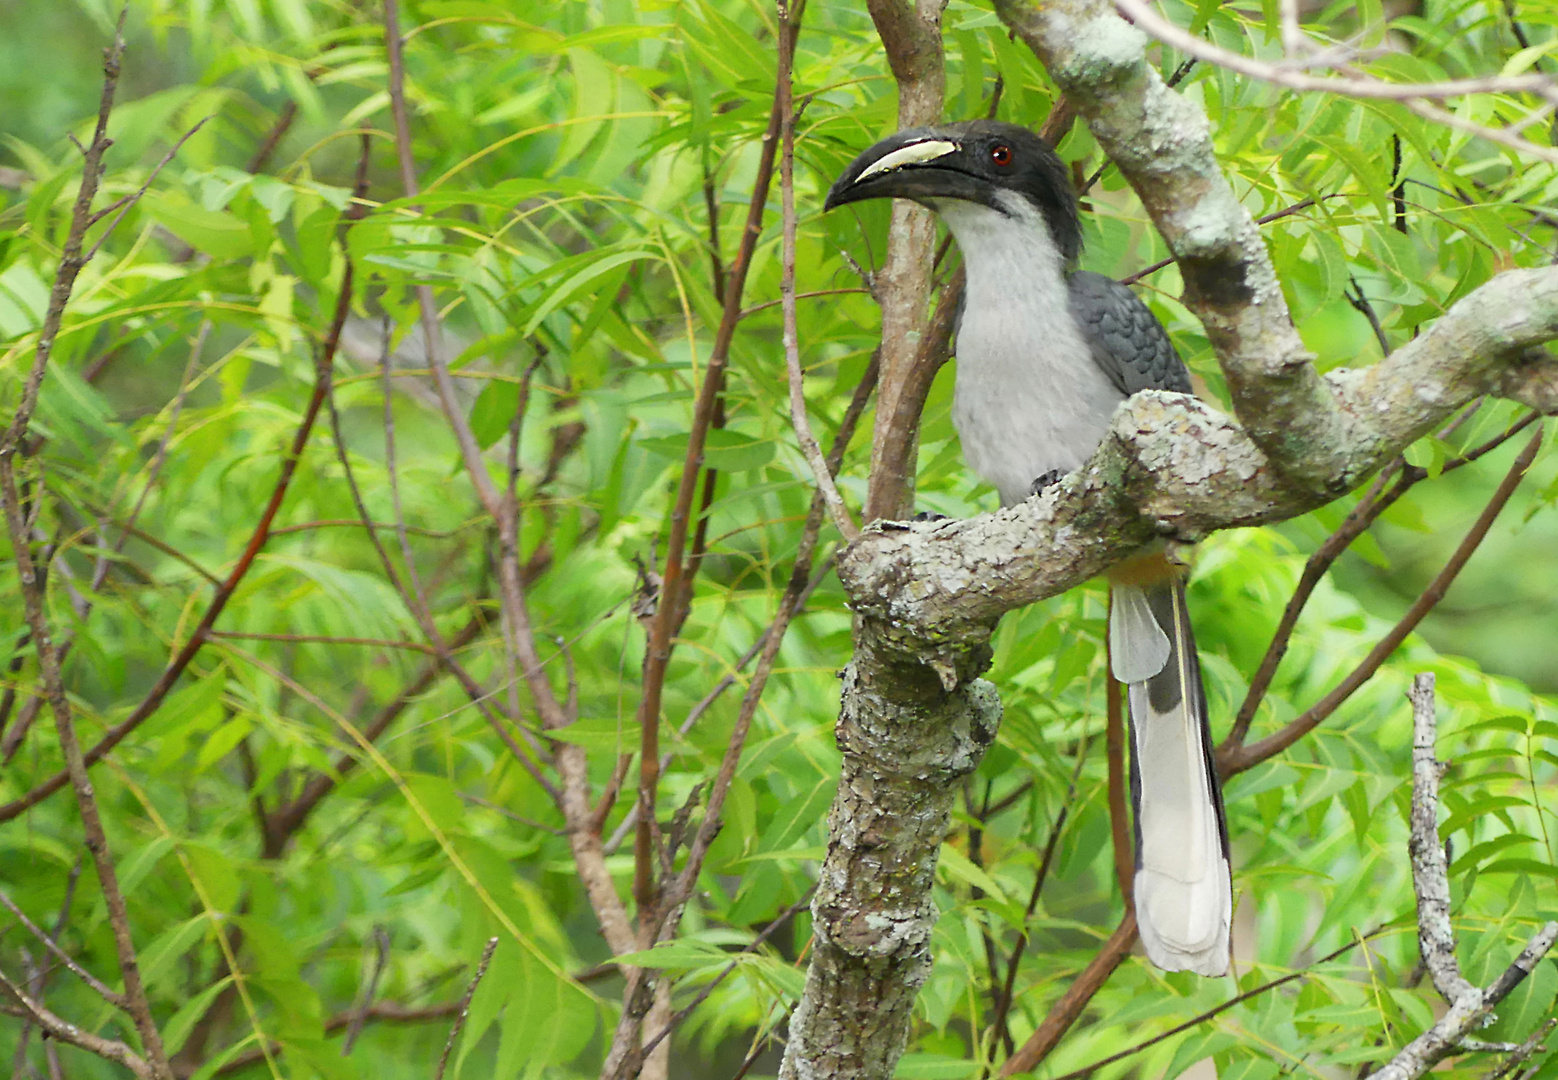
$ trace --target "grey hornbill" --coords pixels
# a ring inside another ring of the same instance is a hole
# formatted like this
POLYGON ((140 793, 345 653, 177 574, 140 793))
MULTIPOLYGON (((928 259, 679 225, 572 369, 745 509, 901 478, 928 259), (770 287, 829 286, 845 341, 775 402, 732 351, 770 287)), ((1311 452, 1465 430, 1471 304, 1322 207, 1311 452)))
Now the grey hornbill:
MULTIPOLYGON (((1100 443, 1120 402, 1141 389, 1191 392, 1188 373, 1161 324, 1129 289, 1101 275, 1074 269, 1083 243, 1076 196, 1063 163, 1044 139, 1017 125, 983 120, 901 131, 856 157, 827 193, 826 209, 871 198, 908 198, 938 213, 956 239, 966 270, 965 295, 954 342, 957 365, 953 417, 968 465, 998 490, 1003 505, 1016 504, 1084 464, 1100 443)), ((1159 968, 1219 975, 1228 968, 1232 892, 1224 811, 1215 770, 1202 680, 1185 601, 1183 570, 1158 547, 1137 553, 1108 572, 1113 592, 1109 629, 1113 675, 1127 685, 1132 735, 1131 785, 1136 837, 1135 909, 1146 954, 1159 968)))

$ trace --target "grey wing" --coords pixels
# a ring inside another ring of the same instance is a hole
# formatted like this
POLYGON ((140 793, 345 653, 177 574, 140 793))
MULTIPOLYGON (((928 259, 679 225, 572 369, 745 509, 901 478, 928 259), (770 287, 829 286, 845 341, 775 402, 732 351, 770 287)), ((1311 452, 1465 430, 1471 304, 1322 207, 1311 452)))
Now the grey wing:
POLYGON ((1146 388, 1191 393, 1189 374, 1164 329, 1146 305, 1129 288, 1105 276, 1085 271, 1073 274, 1069 283, 1069 306, 1087 341, 1094 361, 1116 387, 1128 396, 1146 388))

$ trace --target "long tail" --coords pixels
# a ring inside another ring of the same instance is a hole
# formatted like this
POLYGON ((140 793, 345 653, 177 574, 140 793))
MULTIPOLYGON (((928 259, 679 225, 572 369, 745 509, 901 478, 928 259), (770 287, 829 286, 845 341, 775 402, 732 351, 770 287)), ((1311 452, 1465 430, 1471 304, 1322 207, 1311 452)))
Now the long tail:
POLYGON ((1182 582, 1173 580, 1147 584, 1115 584, 1109 627, 1114 676, 1127 685, 1132 738, 1131 785, 1136 837, 1135 907, 1142 940, 1149 960, 1165 971, 1190 970, 1206 975, 1222 975, 1229 966, 1232 895, 1226 821, 1215 768, 1204 690, 1182 582))

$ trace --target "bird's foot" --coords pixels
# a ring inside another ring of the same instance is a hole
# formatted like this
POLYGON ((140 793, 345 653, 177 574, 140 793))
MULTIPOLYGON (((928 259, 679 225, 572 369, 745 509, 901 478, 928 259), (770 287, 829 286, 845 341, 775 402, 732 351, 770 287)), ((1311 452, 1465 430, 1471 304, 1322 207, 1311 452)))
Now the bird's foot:
POLYGON ((1065 472, 1059 469, 1051 469, 1033 480, 1030 486, 1030 497, 1043 494, 1046 490, 1059 482, 1064 477, 1065 472))
POLYGON ((914 515, 912 520, 916 522, 937 522, 946 520, 950 520, 948 516, 931 511, 920 511, 914 515))

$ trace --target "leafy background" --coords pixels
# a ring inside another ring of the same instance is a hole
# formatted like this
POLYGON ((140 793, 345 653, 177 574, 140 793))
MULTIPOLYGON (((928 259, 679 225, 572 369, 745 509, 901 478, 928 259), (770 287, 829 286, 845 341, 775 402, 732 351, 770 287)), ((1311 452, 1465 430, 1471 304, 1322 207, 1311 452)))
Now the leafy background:
MULTIPOLYGON (((362 284, 335 374, 341 448, 376 521, 398 519, 386 458, 385 408, 393 418, 400 506, 418 579, 446 636, 477 620, 461 658, 484 685, 508 692, 490 568, 494 542, 426 377, 411 285, 434 285, 473 428, 499 459, 532 362, 519 455, 532 612, 557 686, 573 671, 583 719, 564 737, 589 749, 597 789, 638 739, 633 723, 644 636, 632 606, 641 563, 654 563, 719 309, 713 250, 727 266, 745 213, 774 87, 774 12, 744 0, 408 3, 407 77, 423 209, 399 199, 378 5, 296 0, 136 1, 104 198, 135 192, 180 133, 209 115, 83 274, 48 376, 31 459, 55 625, 74 637, 67 682, 88 738, 137 704, 247 540, 299 420, 348 251, 362 284), (362 130, 372 137, 371 214, 337 243, 362 130), (264 160, 255 156, 291 108, 297 114, 264 160), (396 373, 386 407, 381 353, 396 373)), ((353 738, 431 662, 414 647, 223 636, 207 645, 161 709, 94 773, 158 1021, 193 1075, 429 1076, 449 1022, 368 1022, 348 1057, 327 1022, 357 1002, 383 948, 376 998, 415 1009, 457 998, 489 934, 502 939, 451 1067, 465 1076, 583 1077, 597 1073, 621 995, 552 806, 450 679, 428 678, 367 756, 353 738), (254 813, 330 769, 339 753, 361 760, 279 853, 264 848, 254 813), (218 929, 237 930, 240 995, 210 1013, 227 982, 218 929)), ((1431 992, 1418 985, 1405 843, 1410 725, 1402 691, 1414 671, 1438 674, 1457 928, 1470 978, 1499 969, 1533 925, 1558 913, 1553 840, 1558 458, 1547 449, 1446 602, 1363 690, 1294 750, 1228 785, 1240 910, 1237 985, 1247 990, 1385 926, 1355 950, 1100 1074, 1171 1075, 1210 1056, 1223 1080, 1348 1075, 1431 1022, 1431 992)), ((1396 104, 1284 93, 1201 65, 1181 85, 1205 104, 1233 185, 1256 215, 1319 201, 1264 228, 1303 336, 1325 367, 1371 363, 1382 346, 1346 292, 1362 290, 1394 345, 1500 268, 1552 260, 1554 170, 1421 120, 1396 104)), ((1118 918, 1104 790, 1102 590, 1091 586, 1006 618, 991 675, 1007 702, 1003 732, 971 785, 941 862, 935 961, 901 1077, 974 1077, 993 1053, 986 937, 1009 954, 1045 839, 1085 758, 1019 979, 1011 1033, 1022 1041, 1118 918), (968 835, 979 808, 1006 803, 974 849, 968 835)), ((731 794, 726 822, 667 964, 685 1002, 812 884, 838 765, 831 730, 849 623, 835 583, 824 580, 789 633, 731 794)), ((709 456, 723 476, 708 518, 709 552, 666 684, 664 720, 678 726, 767 625, 792 563, 811 485, 789 428, 780 344, 778 218, 765 219, 731 359, 727 426, 709 456)), ((812 418, 826 444, 875 346, 878 314, 845 257, 870 267, 883 249, 885 207, 821 216, 821 193, 853 154, 894 127, 895 89, 863 5, 811 0, 796 59, 800 292, 800 328, 812 418)), ((36 337, 80 172, 67 132, 86 138, 115 11, 102 2, 0 4, 0 397, 10 413, 36 337)), ((1349 672, 1438 569, 1511 461, 1519 440, 1471 466, 1417 485, 1321 584, 1255 724, 1275 731, 1349 672)), ((217 627, 227 633, 422 643, 420 630, 357 523, 338 448, 325 425, 314 434, 274 536, 217 627)), ((1191 595, 1217 728, 1235 711, 1306 558, 1354 502, 1275 528, 1224 533, 1203 545, 1191 595)), ((1428 1, 1384 20, 1374 2, 1312 11, 1312 32, 1394 46, 1371 67, 1412 80, 1553 65, 1555 8, 1522 5, 1523 51, 1501 3, 1428 1)), ((781 1025, 800 988, 810 924, 804 912, 741 962, 674 1038, 672 1076, 724 1078, 781 1025)), ((954 0, 945 17, 950 118, 985 113, 1037 126, 1055 95, 1043 71, 983 6, 954 0)), ((1059 1076, 1230 998, 1233 983, 1160 973, 1130 960, 1044 1068, 1059 1076)), ((60 795, 0 827, 0 882, 35 922, 53 923, 82 847, 76 809, 60 795)), ((1087 267, 1123 276, 1165 255, 1131 194, 1107 170, 1089 197, 1087 267)), ((950 421, 951 364, 932 389, 920 448, 919 505, 959 516, 995 506, 964 472, 950 421)), ((727 694, 675 740, 661 810, 668 818, 717 768, 737 707, 727 694)), ((1275 5, 1167 3, 1171 16, 1231 48, 1273 54, 1275 5)), ((1211 397, 1224 398, 1213 356, 1169 266, 1140 286, 1211 397)), ((94 972, 113 975, 114 947, 88 862, 60 940, 94 972)), ((18 797, 61 766, 45 713, 0 773, 0 801, 18 797)), ((1554 1009, 1558 969, 1548 960, 1508 1004, 1490 1037, 1522 1037, 1554 1009)), ((1427 467, 1499 433, 1521 414, 1488 401, 1445 441, 1424 440, 1408 458, 1427 467)), ((129 1025, 61 971, 48 986, 50 1007, 84 1026, 133 1040, 129 1025)), ((39 684, 29 648, 5 631, 11 731, 39 684)), ((23 626, 15 571, 0 576, 1 627, 23 626)), ((841 489, 863 496, 866 437, 846 455, 841 489)), ((1059 147, 1089 173, 1100 157, 1080 126, 1059 147)), ((116 1076, 112 1066, 64 1047, 68 1076, 116 1076)), ((7 923, 0 965, 17 972, 25 935, 7 923)), ((1514 102, 1477 97, 1468 115, 1514 115, 1514 102)), ((15 1056, 21 1023, 0 1021, 0 1061, 15 1056)), ((631 842, 610 860, 626 894, 631 842)), ((44 1068, 36 1034, 23 1068, 44 1068)))

